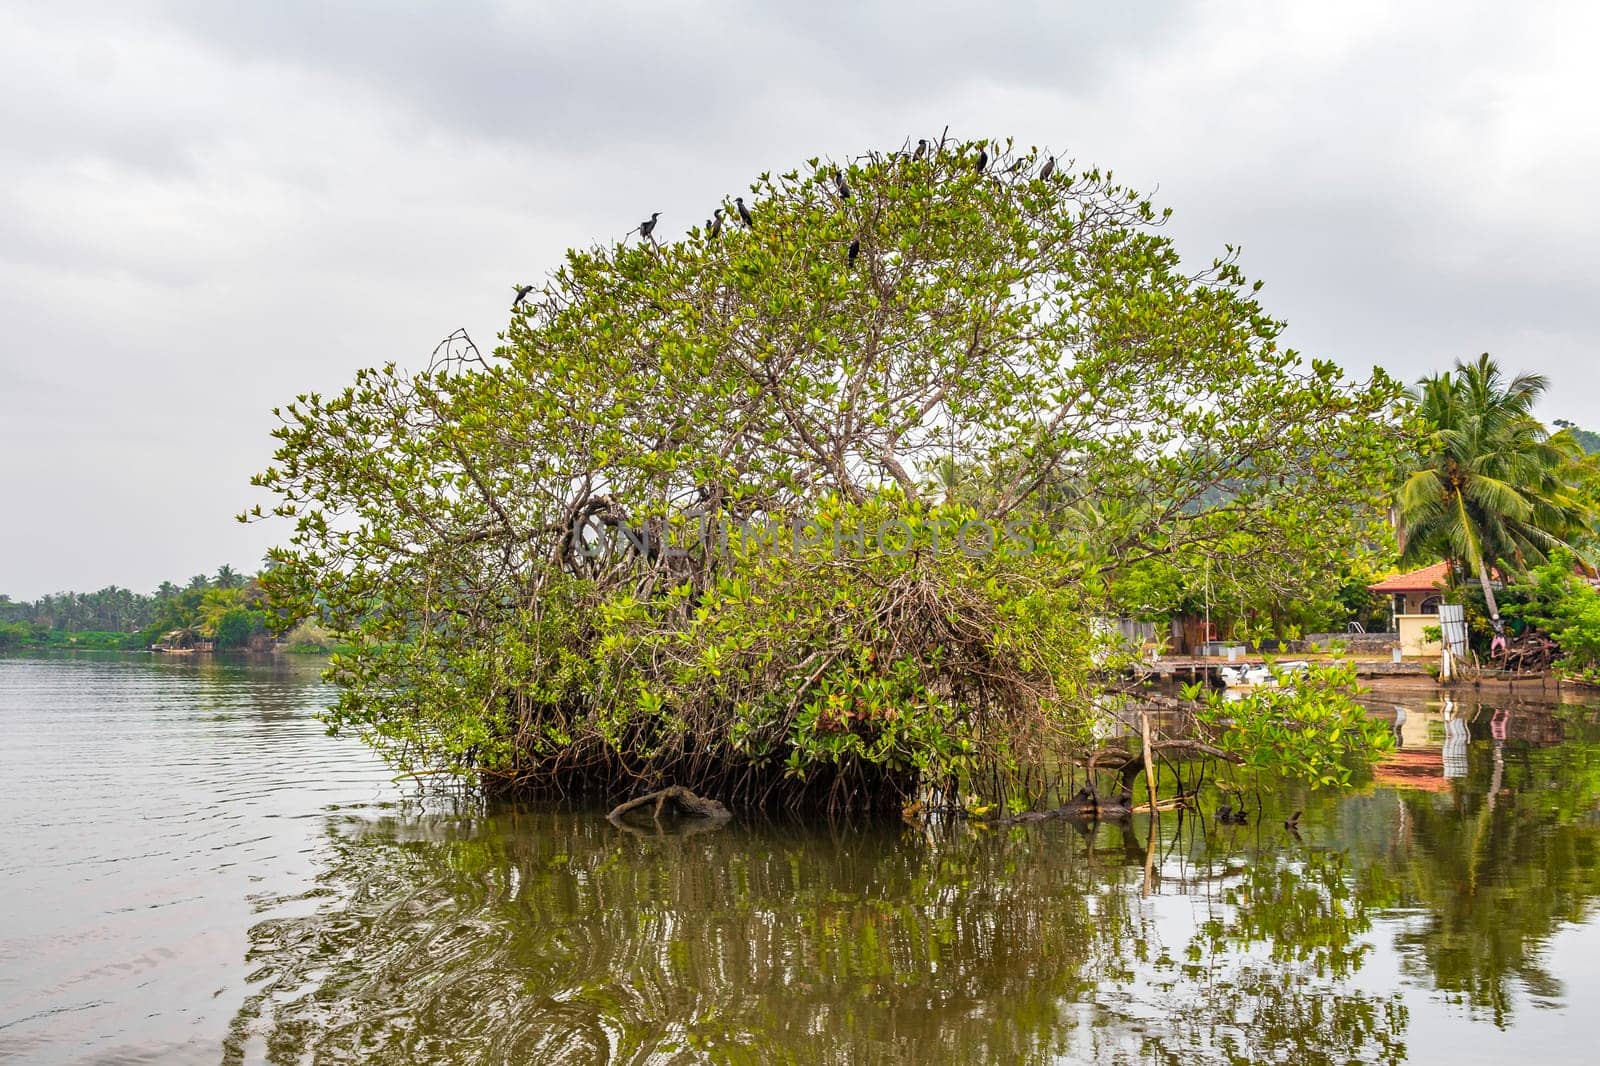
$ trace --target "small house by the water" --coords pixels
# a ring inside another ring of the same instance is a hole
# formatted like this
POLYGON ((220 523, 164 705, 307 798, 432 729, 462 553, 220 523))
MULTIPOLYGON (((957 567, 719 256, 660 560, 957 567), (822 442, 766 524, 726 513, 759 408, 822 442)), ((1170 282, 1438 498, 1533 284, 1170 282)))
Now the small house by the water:
POLYGON ((1390 577, 1368 586, 1370 591, 1392 596, 1393 626, 1399 638, 1399 646, 1405 656, 1437 656, 1443 647, 1437 638, 1430 640, 1424 635, 1425 629, 1439 626, 1439 607, 1444 601, 1444 592, 1450 577, 1449 565, 1444 561, 1390 577))

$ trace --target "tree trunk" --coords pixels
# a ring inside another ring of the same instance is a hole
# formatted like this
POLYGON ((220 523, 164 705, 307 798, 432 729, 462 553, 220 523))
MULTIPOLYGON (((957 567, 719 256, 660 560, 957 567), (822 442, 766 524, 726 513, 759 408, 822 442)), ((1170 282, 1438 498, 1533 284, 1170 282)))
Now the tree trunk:
POLYGON ((1504 629, 1497 603, 1491 584, 1490 576, 1486 562, 1480 558, 1478 568, 1480 583, 1495 636, 1503 641, 1504 635, 1504 629))

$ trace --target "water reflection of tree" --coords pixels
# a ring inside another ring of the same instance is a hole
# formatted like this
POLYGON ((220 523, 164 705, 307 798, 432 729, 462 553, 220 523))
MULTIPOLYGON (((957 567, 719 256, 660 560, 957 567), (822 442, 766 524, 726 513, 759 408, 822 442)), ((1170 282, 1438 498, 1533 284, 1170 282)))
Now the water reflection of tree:
POLYGON ((1162 1007, 1161 1038, 1141 1048, 1146 1059, 1171 1063, 1273 1061, 1316 1064, 1367 1061, 1394 1063, 1405 1060, 1408 1014, 1397 990, 1364 990, 1357 975, 1371 952, 1373 915, 1342 852, 1307 846, 1290 833, 1260 826, 1237 832, 1192 832, 1181 861, 1166 863, 1165 888, 1182 892, 1204 907, 1180 958, 1155 958, 1143 1007, 1162 1007))
POLYGON ((253 930, 250 960, 262 985, 237 1016, 228 1058, 239 1062, 254 1039, 265 1039, 270 1061, 910 1061, 1031 1061, 1090 1050, 1103 1061, 1185 1058, 1196 1047, 1313 1062, 1391 1056, 1405 1019, 1394 1002, 1344 987, 1361 960, 1367 918, 1336 856, 1259 855, 1252 865, 1207 867, 1215 886, 1214 915, 1193 939, 1172 933, 1139 900, 1146 846, 1136 832, 1106 826, 1089 840, 1064 822, 997 832, 837 831, 741 827, 685 838, 642 839, 619 833, 597 818, 562 814, 505 815, 468 825, 384 824, 330 836, 322 907, 308 917, 266 919, 253 930), (1163 1026, 1136 1025, 1128 1013, 1167 1003, 1171 1017, 1163 1026))
POLYGON ((1560 925, 1583 920, 1600 894, 1600 829, 1592 818, 1600 799, 1600 745, 1593 725, 1572 714, 1567 721, 1568 743, 1544 746, 1517 737, 1551 730, 1551 722, 1518 722, 1513 711, 1507 740, 1507 717, 1487 708, 1472 717, 1473 744, 1466 777, 1449 793, 1381 793, 1377 801, 1394 811, 1389 826, 1374 821, 1365 832, 1347 834, 1362 854, 1362 892, 1372 904, 1401 908, 1411 914, 1397 939, 1409 974, 1507 1025, 1517 987, 1541 999, 1560 996, 1560 983, 1541 965, 1540 950, 1560 925))

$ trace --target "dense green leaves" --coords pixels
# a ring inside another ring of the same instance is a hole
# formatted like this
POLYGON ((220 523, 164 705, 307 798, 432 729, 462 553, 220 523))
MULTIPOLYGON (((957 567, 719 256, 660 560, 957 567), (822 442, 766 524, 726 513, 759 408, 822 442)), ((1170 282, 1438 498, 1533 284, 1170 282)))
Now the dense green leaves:
POLYGON ((1600 594, 1579 571, 1576 558, 1568 551, 1557 549, 1546 563, 1529 571, 1526 583, 1513 590, 1522 601, 1507 612, 1549 634, 1562 649, 1566 668, 1593 679, 1600 671, 1600 594))

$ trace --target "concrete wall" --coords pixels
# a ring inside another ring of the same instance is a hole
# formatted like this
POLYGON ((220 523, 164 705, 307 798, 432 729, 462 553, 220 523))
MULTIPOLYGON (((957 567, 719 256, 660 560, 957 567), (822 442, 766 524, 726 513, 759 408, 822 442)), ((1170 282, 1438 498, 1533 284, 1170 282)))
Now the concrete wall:
POLYGON ((1341 644, 1349 654, 1379 655, 1388 653, 1399 641, 1396 633, 1374 632, 1362 634, 1340 633, 1309 633, 1301 640, 1290 644, 1293 651, 1308 651, 1313 643, 1323 650, 1327 650, 1335 643, 1341 644))
POLYGON ((1404 655, 1411 656, 1438 656, 1443 649, 1440 640, 1426 640, 1422 634, 1427 627, 1438 627, 1440 623, 1438 614, 1401 614, 1396 616, 1400 646, 1404 655))

